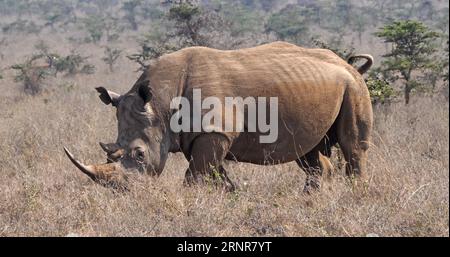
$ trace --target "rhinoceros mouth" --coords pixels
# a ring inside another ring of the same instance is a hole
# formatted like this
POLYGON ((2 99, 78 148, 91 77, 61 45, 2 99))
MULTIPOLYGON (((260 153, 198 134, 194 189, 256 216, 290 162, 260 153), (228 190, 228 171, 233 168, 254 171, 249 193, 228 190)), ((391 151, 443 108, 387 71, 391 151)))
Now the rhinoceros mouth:
POLYGON ((115 162, 96 165, 86 165, 81 162, 75 158, 73 154, 64 146, 64 151, 70 160, 78 169, 89 177, 94 181, 104 186, 113 188, 118 189, 127 190, 127 182, 128 180, 126 175, 119 163, 115 162))

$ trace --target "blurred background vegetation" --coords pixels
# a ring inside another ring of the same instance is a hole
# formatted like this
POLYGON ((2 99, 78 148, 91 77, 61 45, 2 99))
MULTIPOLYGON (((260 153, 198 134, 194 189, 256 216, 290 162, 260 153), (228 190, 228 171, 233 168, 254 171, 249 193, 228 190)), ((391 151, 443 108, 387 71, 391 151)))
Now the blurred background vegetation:
POLYGON ((113 72, 119 58, 123 56, 145 68, 149 61, 162 55, 189 46, 206 46, 221 49, 234 49, 253 46, 278 40, 287 41, 301 46, 327 48, 345 59, 355 53, 368 53, 376 56, 376 66, 366 78, 374 103, 384 103, 401 98, 408 105, 411 94, 444 94, 448 97, 448 59, 449 9, 447 1, 435 0, 366 0, 362 1, 346 0, 228 0, 124 0, 0 0, 0 61, 7 53, 1 50, 8 44, 14 44, 15 35, 37 35, 41 40, 35 47, 35 52, 12 65, 0 67, 0 80, 4 76, 1 71, 10 68, 16 70, 15 79, 28 94, 39 94, 49 74, 58 75, 95 74, 96 67, 88 62, 91 57, 101 59, 107 66, 109 72, 113 72), (71 47, 69 55, 63 56, 45 46, 45 35, 64 35, 66 47, 71 47), (75 49, 82 49, 82 45, 90 45, 103 49, 103 56, 85 56, 75 49))

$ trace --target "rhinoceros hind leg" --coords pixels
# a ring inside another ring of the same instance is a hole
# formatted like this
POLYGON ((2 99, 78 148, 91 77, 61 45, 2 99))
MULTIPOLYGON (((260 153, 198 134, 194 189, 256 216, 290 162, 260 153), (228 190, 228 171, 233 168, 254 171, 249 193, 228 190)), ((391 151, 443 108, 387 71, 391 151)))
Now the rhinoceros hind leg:
POLYGON ((196 138, 193 144, 190 156, 189 167, 186 172, 184 183, 184 185, 189 185, 201 183, 206 183, 210 182, 215 185, 223 187, 228 191, 235 191, 235 186, 228 177, 226 171, 222 165, 224 159, 230 147, 230 141, 224 136, 217 133, 208 133, 200 136, 196 138))
POLYGON ((358 95, 354 96, 355 92, 350 91, 344 100, 338 120, 337 132, 338 142, 344 155, 346 163, 346 175, 352 178, 354 177, 362 180, 366 179, 367 152, 370 144, 373 118, 370 98, 362 98, 358 95), (355 101, 356 98, 360 101, 355 101))

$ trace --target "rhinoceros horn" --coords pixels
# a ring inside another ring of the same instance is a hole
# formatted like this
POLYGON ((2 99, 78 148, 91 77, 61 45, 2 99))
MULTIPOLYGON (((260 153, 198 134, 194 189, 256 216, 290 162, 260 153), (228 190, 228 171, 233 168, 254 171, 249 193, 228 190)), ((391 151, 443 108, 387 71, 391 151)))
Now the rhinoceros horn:
POLYGON ((107 187, 111 187, 117 189, 127 190, 127 177, 122 169, 118 163, 109 163, 97 165, 85 165, 76 159, 73 155, 68 149, 64 147, 64 151, 73 164, 85 174, 91 178, 91 179, 100 184, 107 187))

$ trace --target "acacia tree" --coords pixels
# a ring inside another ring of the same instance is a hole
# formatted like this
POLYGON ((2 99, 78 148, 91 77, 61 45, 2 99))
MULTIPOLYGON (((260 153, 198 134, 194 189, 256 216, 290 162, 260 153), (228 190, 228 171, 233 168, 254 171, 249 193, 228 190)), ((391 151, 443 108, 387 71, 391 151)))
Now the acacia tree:
POLYGON ((184 46, 203 45, 203 43, 199 34, 200 25, 196 18, 200 13, 200 9, 188 0, 188 2, 180 1, 165 1, 163 4, 171 5, 168 11, 164 16, 166 19, 161 20, 157 26, 141 38, 139 43, 141 48, 139 52, 131 55, 128 55, 127 58, 137 63, 141 66, 139 70, 145 69, 148 65, 148 62, 165 54, 178 50, 184 46), (179 43, 178 45, 173 43, 174 39, 178 39, 179 43))
POLYGON ((175 26, 175 30, 172 36, 178 38, 180 42, 180 47, 195 46, 210 46, 211 36, 214 30, 219 27, 224 28, 225 23, 217 13, 200 7, 196 1, 191 1, 187 0, 173 4, 168 13, 168 20, 174 22, 175 26))
POLYGON ((434 66, 435 62, 433 55, 436 51, 436 46, 432 43, 439 37, 438 33, 432 31, 419 21, 405 20, 407 21, 397 21, 383 27, 376 34, 378 37, 383 38, 385 42, 391 44, 391 51, 385 55, 386 59, 382 63, 382 67, 389 78, 394 82, 399 80, 404 81, 404 85, 403 92, 404 92, 405 104, 409 104, 411 91, 423 85, 421 80, 417 73, 423 73, 429 70, 434 66))
POLYGON ((112 72, 114 71, 114 64, 116 63, 122 52, 122 50, 114 48, 111 48, 107 46, 105 49, 104 53, 105 55, 102 59, 108 66, 109 67, 109 71, 112 72))
POLYGON ((74 50, 72 50, 70 55, 65 56, 53 55, 53 65, 56 70, 56 73, 63 73, 67 76, 73 76, 79 74, 91 74, 95 73, 95 66, 89 63, 88 62, 89 57, 80 55, 74 50))
POLYGON ((34 55, 23 63, 13 65, 9 68, 16 70, 17 72, 15 79, 16 82, 20 82, 23 84, 23 88, 24 92, 28 94, 33 95, 39 94, 42 90, 43 84, 43 80, 50 75, 50 71, 52 67, 52 59, 45 56, 41 54, 36 54, 38 55, 34 55), (37 64, 35 62, 41 60, 45 60, 45 63, 37 64))
POLYGON ((108 14, 104 15, 91 15, 83 20, 83 26, 89 36, 83 41, 87 42, 91 42, 97 44, 104 38, 109 42, 114 41, 118 39, 120 33, 123 29, 119 24, 117 19, 108 14))
POLYGON ((138 53, 126 56, 131 60, 137 62, 144 70, 148 65, 148 61, 160 57, 161 55, 175 51, 185 47, 194 46, 210 46, 214 44, 215 35, 221 28, 221 33, 230 28, 217 12, 201 8, 195 0, 179 0, 177 1, 166 1, 164 3, 170 6, 164 17, 152 31, 144 36, 140 41, 141 50, 138 53))
POLYGON ((165 27, 161 24, 158 26, 149 33, 145 34, 139 41, 140 47, 140 52, 132 54, 127 56, 127 58, 141 65, 139 70, 145 70, 148 66, 148 62, 153 59, 160 57, 164 54, 172 52, 178 50, 179 48, 169 43, 173 35, 169 34, 166 29, 161 29, 161 27, 165 27))

